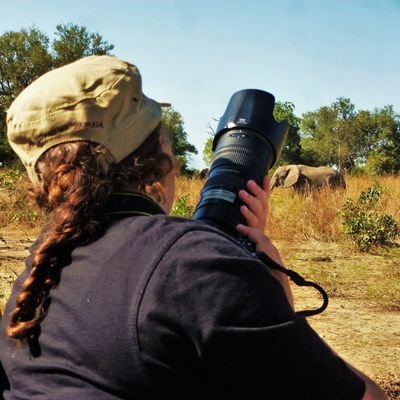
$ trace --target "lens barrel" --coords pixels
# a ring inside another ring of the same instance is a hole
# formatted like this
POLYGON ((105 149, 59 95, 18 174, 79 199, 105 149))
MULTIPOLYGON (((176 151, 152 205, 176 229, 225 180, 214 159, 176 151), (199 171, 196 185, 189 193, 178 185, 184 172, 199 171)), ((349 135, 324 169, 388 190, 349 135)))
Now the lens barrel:
POLYGON ((239 191, 246 188, 247 181, 253 179, 261 186, 264 177, 277 160, 282 149, 288 132, 288 125, 286 121, 278 123, 274 120, 273 113, 275 99, 272 94, 256 89, 246 89, 235 93, 231 98, 226 110, 219 123, 213 143, 214 154, 207 180, 201 192, 200 199, 194 214, 194 219, 200 220, 217 227, 229 234, 237 237, 236 224, 246 224, 240 211, 241 201, 238 196, 239 191))

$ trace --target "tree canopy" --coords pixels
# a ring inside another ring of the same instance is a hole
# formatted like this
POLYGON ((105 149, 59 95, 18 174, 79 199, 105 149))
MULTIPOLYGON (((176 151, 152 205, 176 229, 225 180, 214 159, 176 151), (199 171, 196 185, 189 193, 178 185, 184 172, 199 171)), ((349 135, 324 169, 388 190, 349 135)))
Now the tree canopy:
POLYGON ((7 143, 5 121, 6 111, 18 94, 33 81, 43 74, 55 68, 89 55, 101 55, 108 54, 115 47, 103 39, 100 34, 90 32, 84 27, 70 23, 57 25, 53 41, 35 26, 18 31, 6 31, 0 37, 0 159, 7 160, 14 157, 7 143))
POLYGON ((210 133, 206 140, 204 144, 203 153, 203 160, 206 166, 209 167, 211 164, 213 156, 212 143, 213 145, 214 134, 210 133))
POLYGON ((184 126, 184 122, 181 114, 172 107, 164 108, 163 107, 162 120, 165 126, 169 129, 170 133, 172 149, 173 153, 177 156, 180 161, 183 172, 188 169, 188 164, 191 158, 191 154, 197 154, 198 152, 195 146, 188 142, 188 135, 186 131, 184 126))
MULTIPOLYGON (((110 55, 115 45, 110 44, 98 33, 89 32, 87 28, 70 23, 67 24, 58 24, 52 40, 35 26, 17 31, 7 31, 0 36, 0 159, 5 162, 15 157, 8 144, 6 136, 6 111, 13 101, 23 89, 40 76, 53 69, 90 55, 110 55)), ((173 150, 180 160, 183 168, 186 170, 191 154, 197 154, 196 147, 188 142, 182 117, 173 107, 163 111, 163 121, 170 130, 173 150)))
POLYGON ((392 106, 386 106, 381 109, 377 108, 372 111, 364 110, 356 110, 355 105, 351 103, 350 99, 341 97, 329 106, 324 106, 315 111, 305 113, 301 121, 302 138, 301 143, 303 155, 306 164, 315 165, 327 165, 336 166, 340 169, 350 171, 356 168, 360 168, 374 174, 395 173, 400 173, 400 115, 396 114, 392 106))
POLYGON ((64 65, 86 56, 95 55, 108 55, 115 46, 103 40, 102 36, 98 33, 92 33, 88 32, 87 28, 73 24, 57 24, 55 35, 57 35, 52 44, 53 50, 53 61, 55 67, 64 65))
POLYGON ((295 164, 300 163, 301 159, 300 130, 300 118, 294 114, 295 107, 293 103, 285 101, 277 101, 275 105, 274 112, 274 118, 279 122, 283 120, 287 121, 289 125, 288 135, 281 154, 277 163, 279 165, 291 164, 295 164))
MULTIPOLYGON (((277 121, 287 120, 289 124, 288 136, 278 162, 279 165, 300 163, 317 166, 322 165, 334 166, 349 172, 360 169, 373 174, 400 173, 400 116, 391 105, 371 110, 358 110, 348 97, 339 97, 333 103, 305 113, 300 117, 295 115, 295 107, 293 103, 285 101, 276 102, 274 116, 277 121)), ((12 160, 15 156, 8 144, 6 136, 6 111, 18 94, 34 80, 48 71, 86 56, 110 54, 114 47, 110 44, 98 33, 92 33, 85 27, 70 23, 57 25, 52 39, 35 26, 17 31, 7 31, 0 35, 0 162, 12 160)), ((189 143, 182 116, 173 108, 163 109, 163 122, 170 128, 173 150, 182 163, 183 170, 187 170, 192 154, 197 154, 197 150, 193 144, 189 143)), ((208 167, 213 157, 212 144, 214 134, 211 130, 206 140, 203 152, 203 160, 208 167)))
MULTIPOLYGON (((274 110, 274 116, 277 121, 286 120, 289 124, 289 132, 283 149, 277 164, 282 165, 299 163, 314 166, 328 165, 349 172, 361 170, 373 174, 400 174, 400 114, 396 113, 391 105, 386 106, 372 110, 358 110, 349 98, 339 97, 331 105, 323 106, 316 110, 307 112, 300 117, 296 116, 294 112, 295 108, 294 103, 277 101, 274 110)), ((214 133, 209 131, 210 135, 206 140, 203 152, 203 160, 208 166, 211 161, 212 153, 211 147, 214 133)))

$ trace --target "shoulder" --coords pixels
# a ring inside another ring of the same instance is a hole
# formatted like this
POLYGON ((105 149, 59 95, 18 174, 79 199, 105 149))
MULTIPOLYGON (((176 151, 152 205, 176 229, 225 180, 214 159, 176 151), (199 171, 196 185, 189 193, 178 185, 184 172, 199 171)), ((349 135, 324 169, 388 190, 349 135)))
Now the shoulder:
POLYGON ((180 299, 179 304, 185 304, 191 309, 208 310, 206 314, 221 313, 225 315, 230 314, 233 319, 239 308, 245 314, 244 303, 248 305, 248 315, 263 313, 270 323, 270 318, 280 321, 287 321, 294 317, 280 284, 273 276, 268 267, 233 238, 214 228, 200 222, 185 222, 172 220, 165 223, 182 224, 186 227, 171 241, 159 260, 149 282, 149 288, 154 289, 154 293, 162 292, 180 299), (170 289, 165 291, 166 286, 170 289))
POLYGON ((120 236, 122 240, 130 243, 134 242, 146 242, 146 247, 151 247, 152 244, 156 244, 158 249, 177 249, 189 247, 192 250, 224 251, 228 249, 235 254, 239 254, 245 257, 251 254, 242 246, 237 241, 234 237, 228 235, 216 228, 199 221, 182 218, 163 215, 157 215, 149 217, 126 218, 115 223, 110 229, 108 234, 120 236))

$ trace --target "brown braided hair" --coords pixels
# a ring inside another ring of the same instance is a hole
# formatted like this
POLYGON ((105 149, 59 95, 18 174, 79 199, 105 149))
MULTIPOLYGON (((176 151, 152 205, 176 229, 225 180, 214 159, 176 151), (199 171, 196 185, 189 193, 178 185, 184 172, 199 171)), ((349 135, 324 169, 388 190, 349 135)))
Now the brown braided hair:
POLYGON ((57 145, 44 153, 38 163, 38 169, 41 175, 41 186, 30 186, 27 193, 48 216, 39 243, 33 251, 30 275, 23 284, 19 294, 7 328, 7 335, 20 341, 32 339, 38 336, 40 323, 45 318, 50 302, 50 290, 60 282, 61 268, 70 262, 70 254, 74 248, 93 242, 103 234, 107 227, 107 223, 103 215, 107 201, 112 193, 124 189, 128 184, 131 189, 150 195, 158 201, 163 201, 162 183, 164 178, 174 167, 174 158, 163 150, 162 144, 167 139, 160 124, 156 129, 138 149, 119 164, 109 163, 109 153, 104 146, 85 141, 74 142, 57 145))

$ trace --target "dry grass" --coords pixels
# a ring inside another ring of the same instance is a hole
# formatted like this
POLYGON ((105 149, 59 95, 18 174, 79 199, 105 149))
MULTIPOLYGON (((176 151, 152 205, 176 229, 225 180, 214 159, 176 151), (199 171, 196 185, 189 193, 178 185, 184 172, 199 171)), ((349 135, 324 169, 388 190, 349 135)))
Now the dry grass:
POLYGON ((195 177, 190 178, 182 176, 177 178, 176 193, 176 199, 184 196, 189 195, 189 199, 188 204, 195 207, 199 200, 201 190, 205 182, 205 181, 195 177))
MULTIPOLYGON (((395 176, 379 177, 364 176, 360 177, 347 176, 347 191, 333 191, 325 189, 304 198, 294 194, 292 189, 275 189, 270 198, 270 213, 267 223, 267 233, 275 240, 295 241, 312 239, 330 242, 338 242, 346 240, 343 230, 341 217, 339 211, 343 205, 346 198, 357 199, 361 192, 377 182, 387 190, 381 201, 381 212, 392 215, 399 224, 400 222, 400 178, 395 176)), ((12 224, 26 228, 32 228, 40 223, 40 215, 34 207, 30 205, 24 193, 24 177, 20 173, 0 169, 0 227, 12 224)), ((176 199, 186 196, 188 205, 194 208, 198 202, 201 189, 205 181, 198 178, 183 177, 178 177, 176 199)))
MULTIPOLYGON (((267 233, 279 247, 286 262, 300 272, 324 285, 331 296, 356 299, 367 299, 376 306, 389 310, 400 310, 400 251, 399 242, 392 247, 372 249, 368 254, 360 253, 344 232, 340 210, 347 198, 358 199, 361 192, 377 183, 387 189, 380 204, 381 212, 392 215, 400 225, 400 178, 395 176, 379 177, 361 176, 363 177, 348 177, 347 178, 347 191, 322 190, 304 198, 294 194, 292 189, 275 189, 270 198, 270 212, 267 223, 267 233), (321 269, 320 259, 329 258, 321 269)), ((41 216, 28 201, 24 194, 23 176, 15 171, 0 170, 0 228, 5 227, 21 232, 30 232, 30 236, 34 236, 36 231, 41 224, 41 216)), ((200 193, 205 181, 198 178, 178 177, 176 199, 182 198, 189 208, 194 208, 198 202, 200 193)))
MULTIPOLYGON (((384 177, 349 177, 347 179, 347 191, 334 191, 325 189, 308 196, 302 197, 294 194, 293 189, 275 189, 270 198, 270 213, 267 224, 267 233, 275 240, 295 241, 312 239, 331 242, 337 242, 347 240, 343 230, 341 216, 339 212, 344 203, 346 198, 358 199, 360 193, 377 182, 387 189, 381 204, 381 212, 392 215, 400 224, 400 178, 392 176, 384 177)), ((177 198, 189 195, 189 204, 194 207, 198 201, 200 191, 204 184, 201 179, 180 177, 177 186, 177 198)))
MULTIPOLYGON (((294 194, 292 189, 276 189, 270 196, 270 213, 267 223, 267 233, 279 247, 285 262, 306 277, 323 285, 331 297, 344 298, 360 301, 366 301, 371 307, 392 311, 400 311, 400 248, 396 242, 393 247, 372 248, 369 253, 360 253, 344 232, 340 210, 347 198, 358 199, 362 191, 377 183, 387 189, 380 204, 380 211, 393 216, 400 225, 400 178, 391 176, 374 178, 375 177, 347 177, 347 191, 335 191, 324 189, 309 196, 303 197, 294 194)), ((188 205, 195 207, 204 181, 192 178, 179 177, 178 182, 177 198, 189 195, 188 205)))
POLYGON ((33 205, 27 197, 25 188, 26 176, 17 170, 0 169, 0 227, 13 226, 23 229, 31 229, 36 227, 41 224, 42 215, 33 205))
POLYGON ((343 238, 341 223, 340 217, 338 213, 344 202, 345 196, 344 192, 338 191, 323 190, 306 197, 301 197, 293 194, 291 190, 278 189, 271 194, 270 205, 270 214, 267 223, 267 230, 269 235, 276 240, 295 240, 314 239, 324 241, 337 241, 343 238))
MULTIPOLYGON (((381 212, 392 215, 400 224, 400 177, 389 176, 385 177, 348 177, 346 192, 324 190, 307 197, 295 196, 291 189, 276 189, 270 197, 270 213, 267 223, 267 233, 277 245, 287 266, 296 270, 306 278, 322 285, 329 294, 331 301, 327 311, 310 320, 317 330, 339 353, 382 385, 390 399, 400 399, 399 375, 394 369, 398 359, 398 343, 400 299, 400 247, 377 248, 367 253, 360 253, 344 233, 340 211, 347 197, 357 200, 361 192, 377 182, 387 190, 381 201, 381 212)), ((16 276, 22 269, 27 250, 41 222, 41 217, 25 199, 22 179, 17 175, 9 176, 7 171, 0 172, 0 312, 3 307, 16 276)), ((197 178, 178 177, 176 199, 183 199, 189 210, 196 206, 204 181, 197 178)), ((314 290, 294 287, 297 309, 318 307, 321 301, 314 290)))
MULTIPOLYGON (((391 214, 400 225, 400 178, 392 176, 374 178, 375 177, 347 177, 347 191, 322 190, 305 197, 295 195, 292 189, 275 189, 270 198, 270 212, 267 223, 267 233, 278 245, 287 262, 325 285, 332 296, 355 298, 359 299, 366 298, 387 309, 400 309, 400 287, 392 282, 400 282, 400 247, 373 248, 368 255, 360 253, 344 232, 340 211, 347 197, 357 200, 361 192, 374 184, 378 183, 387 190, 382 199, 380 206, 383 213, 391 214), (326 263, 323 268, 315 261, 333 253, 338 261, 326 263), (329 254, 320 253, 319 248, 322 243, 329 247, 329 254), (302 249, 301 243, 305 243, 306 251, 302 249), (360 278, 368 275, 369 279, 360 278)), ((41 216, 29 203, 24 195, 23 180, 20 174, 4 171, 0 173, 0 227, 8 227, 16 230, 34 232, 41 224, 41 216)), ((198 202, 200 193, 205 181, 198 178, 178 177, 176 199, 183 199, 189 210, 193 209, 198 202)))

